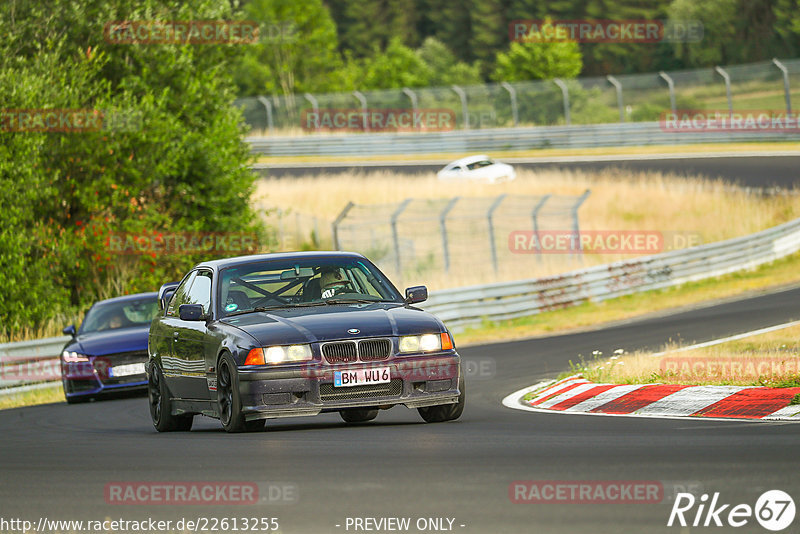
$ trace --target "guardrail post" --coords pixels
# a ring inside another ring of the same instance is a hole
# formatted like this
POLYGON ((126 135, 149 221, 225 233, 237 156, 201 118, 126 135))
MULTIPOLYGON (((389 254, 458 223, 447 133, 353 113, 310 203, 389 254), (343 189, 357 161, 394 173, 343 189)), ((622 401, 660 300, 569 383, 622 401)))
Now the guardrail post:
MULTIPOLYGON (((304 97, 310 102, 312 106, 312 110, 313 110, 316 116, 318 116, 319 110, 318 102, 314 96, 309 92, 304 93, 304 97)), ((319 130, 320 126, 319 125, 319 121, 317 121, 317 125, 315 129, 319 130)))
POLYGON ((267 123, 269 134, 274 134, 273 115, 272 105, 268 98, 261 96, 256 97, 262 105, 264 105, 266 112, 267 123))
POLYGON ((726 88, 726 92, 729 114, 732 119, 733 114, 732 99, 731 88, 730 77, 727 72, 720 67, 715 65, 715 70, 724 80, 726 88))
POLYGON ((418 101, 416 93, 407 87, 402 87, 402 91, 409 99, 411 103, 412 107, 412 114, 416 114, 418 107, 418 101))
POLYGON ((619 110, 619 122, 621 123, 625 122, 625 112, 623 103, 622 84, 615 77, 611 75, 607 75, 607 80, 614 86, 616 90, 617 102, 619 110))
POLYGON ((513 123, 514 127, 518 126, 518 110, 516 92, 514 88, 508 82, 502 81, 501 85, 509 94, 510 98, 513 123))
POLYGON ((569 96, 568 89, 565 83, 559 78, 554 78, 553 81, 561 90, 562 94, 564 115, 566 125, 571 125, 570 111, 569 96))
POLYGON ((398 218, 406 208, 411 201, 411 198, 408 198, 403 201, 395 212, 391 216, 390 222, 391 222, 392 235, 395 254, 395 263, 397 275, 402 278, 402 272, 401 270, 402 266, 400 254, 399 239, 397 228, 397 220, 398 218))
POLYGON ((670 104, 671 112, 675 115, 677 114, 676 101, 674 85, 673 79, 667 74, 663 71, 659 71, 659 76, 667 83, 669 91, 670 99, 670 104))
POLYGON ((466 93, 460 87, 456 85, 452 85, 451 87, 454 92, 458 95, 461 101, 463 122, 463 129, 469 129, 469 117, 467 101, 466 93))
POLYGON ((365 132, 369 130, 367 114, 368 114, 368 110, 366 97, 361 92, 356 90, 357 91, 353 91, 353 95, 358 99, 362 109, 363 114, 362 119, 362 123, 365 132))
POLYGON ((773 58, 772 62, 782 71, 784 87, 786 107, 787 111, 787 115, 791 115, 791 101, 790 86, 789 75, 788 70, 783 63, 776 58, 773 58))
POLYGON ((591 192, 588 188, 577 200, 573 206, 571 212, 573 223, 573 233, 577 241, 580 254, 581 263, 583 263, 583 253, 582 248, 580 245, 580 229, 579 222, 578 211, 581 206, 590 195, 591 192))
POLYGON ((450 268, 449 246, 446 225, 446 217, 456 204, 460 197, 453 197, 442 211, 439 216, 443 250, 445 272, 449 272, 450 268))
POLYGON ((506 194, 502 194, 496 198, 490 207, 487 212, 487 219, 492 262, 495 274, 498 272, 498 264, 494 233, 493 220, 494 211, 497 209, 507 195, 506 194))
POLYGON ((334 246, 334 250, 341 250, 340 245, 339 239, 338 228, 340 224, 355 205, 351 200, 335 219, 332 224, 332 234, 334 246))
MULTIPOLYGON (((539 228, 538 219, 539 213, 546 203, 551 197, 551 194, 546 194, 535 206, 532 211, 532 215, 533 227, 534 234, 539 245, 541 244, 541 241, 539 233, 539 228)), ((537 257, 539 262, 543 261, 542 260, 542 256, 540 248, 537 252, 537 257)))

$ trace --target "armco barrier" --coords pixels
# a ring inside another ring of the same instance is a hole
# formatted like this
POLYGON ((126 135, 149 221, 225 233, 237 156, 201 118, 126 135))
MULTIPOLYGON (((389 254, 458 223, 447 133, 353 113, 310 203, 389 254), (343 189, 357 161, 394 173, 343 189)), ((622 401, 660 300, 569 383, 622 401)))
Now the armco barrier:
MULTIPOLYGON (((751 268, 786 256, 800 250, 800 218, 793 221, 747 236, 681 250, 579 270, 553 277, 443 290, 432 293, 424 308, 440 317, 451 328, 456 329, 487 320, 505 320, 578 304, 588 300, 598 301, 638 292, 668 287, 751 268)), ((63 346, 69 338, 59 337, 32 341, 0 345, 0 388, 47 381, 37 379, 29 373, 19 373, 20 367, 58 369, 57 358, 63 346)))
POLYGON ((665 132, 659 122, 623 123, 561 126, 505 128, 423 133, 388 133, 254 137, 246 138, 253 154, 265 156, 359 156, 438 153, 465 154, 498 151, 515 151, 548 148, 577 148, 621 146, 665 145, 757 141, 800 141, 800 133, 761 130, 730 132, 665 132))

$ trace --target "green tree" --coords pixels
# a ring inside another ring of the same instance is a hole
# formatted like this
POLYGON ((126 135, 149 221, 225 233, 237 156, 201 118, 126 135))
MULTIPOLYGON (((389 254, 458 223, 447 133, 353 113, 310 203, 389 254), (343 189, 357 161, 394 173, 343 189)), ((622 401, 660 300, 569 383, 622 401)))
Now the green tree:
POLYGON ((497 55, 495 71, 491 77, 496 81, 518 81, 538 79, 567 78, 575 77, 580 73, 582 66, 582 56, 577 43, 570 41, 558 41, 533 40, 524 42, 512 42, 508 52, 502 52, 497 55))

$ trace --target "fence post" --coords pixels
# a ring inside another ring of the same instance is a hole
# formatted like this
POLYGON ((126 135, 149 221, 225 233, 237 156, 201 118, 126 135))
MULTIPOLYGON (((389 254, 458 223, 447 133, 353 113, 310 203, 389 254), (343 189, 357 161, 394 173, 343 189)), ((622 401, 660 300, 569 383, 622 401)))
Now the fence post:
MULTIPOLYGON (((539 233, 538 217, 539 213, 544 206, 547 201, 551 198, 552 194, 545 194, 542 198, 535 206, 532 211, 533 231, 539 245, 541 245, 541 241, 539 233)), ((541 247, 538 248, 537 255, 538 261, 541 262, 542 260, 541 247)))
POLYGON ((570 112, 569 97, 568 89, 565 83, 559 78, 554 78, 553 81, 562 91, 563 107, 566 126, 571 124, 570 112))
POLYGON ((508 82, 502 81, 501 85, 510 95, 512 117, 514 127, 518 126, 518 110, 516 92, 514 88, 508 82))
POLYGON ((442 211, 439 216, 441 234, 442 238, 445 272, 449 272, 450 268, 449 246, 446 225, 446 217, 458 201, 460 197, 453 197, 442 211))
POLYGON ((618 79, 611 75, 607 75, 606 77, 609 82, 615 87, 616 91, 617 101, 619 112, 619 122, 621 123, 625 122, 625 112, 623 103, 622 84, 618 80, 618 79))
POLYGON ((730 77, 727 72, 720 67, 715 65, 715 71, 724 79, 726 88, 726 93, 728 105, 729 115, 732 119, 733 114, 732 99, 730 77))
POLYGON ((588 188, 577 200, 573 206, 571 212, 573 223, 573 233, 575 237, 578 241, 578 248, 580 251, 580 255, 581 263, 583 263, 583 253, 582 248, 580 245, 580 228, 579 224, 578 211, 581 206, 589 196, 591 192, 588 188))
POLYGON ((402 87, 402 91, 410 100, 412 107, 412 114, 416 114, 418 107, 418 101, 416 93, 407 87, 402 87))
POLYGON ((467 101, 466 93, 460 87, 456 85, 452 85, 451 87, 454 92, 458 95, 461 101, 463 122, 463 129, 469 129, 469 117, 467 101))
POLYGON ((274 134, 273 116, 272 105, 268 98, 261 96, 257 96, 258 100, 265 107, 266 113, 268 130, 270 134, 274 134))
POLYGON ((355 204, 350 200, 348 203, 332 223, 332 232, 334 248, 336 250, 341 250, 340 245, 338 232, 338 228, 340 224, 344 219, 355 204))
POLYGON ((676 100, 674 86, 674 82, 672 78, 667 74, 663 71, 659 71, 659 76, 667 83, 669 91, 671 112, 675 115, 677 114, 676 104, 676 100))
POLYGON ((368 114, 368 110, 366 97, 361 92, 356 90, 357 91, 353 91, 353 94, 360 102, 363 114, 362 121, 364 132, 369 130, 367 114, 368 114))
POLYGON ((502 194, 497 197, 490 207, 487 212, 487 219, 491 254, 493 267, 496 275, 498 271, 498 265, 493 223, 493 218, 494 212, 499 206, 507 195, 506 194, 502 194))
POLYGON ((789 75, 788 70, 783 63, 776 58, 773 58, 773 63, 782 71, 784 87, 787 115, 791 115, 791 101, 790 86, 789 75))
MULTIPOLYGON (((312 109, 318 117, 319 109, 318 103, 315 97, 311 93, 305 92, 304 97, 312 104, 312 109)), ((320 126, 319 125, 319 121, 317 121, 317 125, 315 129, 319 130, 320 126)))
POLYGON ((411 198, 408 198, 403 201, 395 212, 391 216, 390 222, 391 222, 392 235, 395 254, 395 264, 398 277, 402 278, 402 272, 401 270, 402 266, 400 254, 399 239, 397 228, 397 220, 398 218, 406 208, 411 201, 411 198))

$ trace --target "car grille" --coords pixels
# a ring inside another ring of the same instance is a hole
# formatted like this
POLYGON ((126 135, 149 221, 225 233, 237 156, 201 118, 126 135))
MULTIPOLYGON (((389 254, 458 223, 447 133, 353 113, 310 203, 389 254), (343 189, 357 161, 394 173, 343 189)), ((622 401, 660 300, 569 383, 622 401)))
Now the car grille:
POLYGON ((130 352, 111 354, 95 359, 95 366, 104 385, 120 385, 135 382, 141 382, 145 376, 144 374, 115 377, 108 376, 108 367, 111 367, 136 363, 145 363, 148 359, 148 355, 147 351, 136 351, 130 352))
POLYGON ((380 338, 382 339, 366 339, 357 341, 346 341, 326 343, 322 345, 322 354, 329 363, 348 363, 360 360, 365 361, 371 361, 384 360, 390 357, 392 347, 392 343, 390 339, 380 338))
POLYGON ((393 379, 388 383, 382 384, 335 388, 332 383, 320 384, 320 399, 323 401, 332 401, 357 399, 376 397, 399 396, 402 392, 402 379, 393 379))
POLYGON ((358 347, 359 358, 363 361, 368 361, 383 360, 388 358, 391 352, 392 345, 390 339, 370 339, 360 341, 358 347))
POLYGON ((322 351, 325 358, 329 363, 340 363, 353 362, 357 361, 357 352, 356 343, 353 341, 346 341, 344 342, 338 342, 326 343, 322 345, 322 351))

